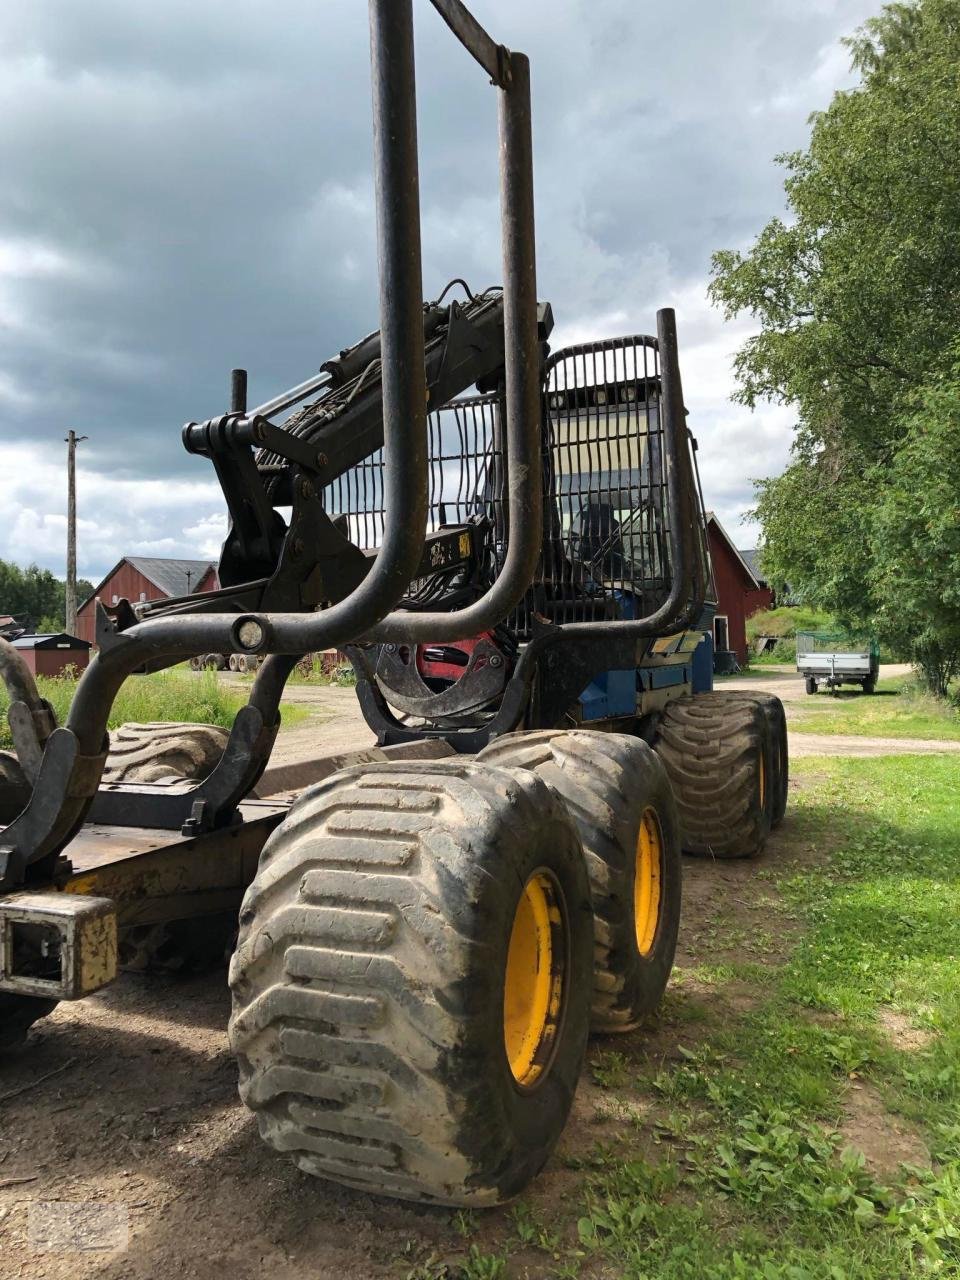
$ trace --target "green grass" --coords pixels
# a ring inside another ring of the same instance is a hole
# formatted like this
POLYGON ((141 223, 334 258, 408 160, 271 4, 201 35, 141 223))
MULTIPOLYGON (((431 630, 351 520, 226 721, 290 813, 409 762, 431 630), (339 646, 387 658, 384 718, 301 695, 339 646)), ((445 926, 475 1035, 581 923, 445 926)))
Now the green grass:
MULTIPOLYGON (((838 847, 827 860, 777 875, 781 916, 805 926, 798 945, 779 968, 770 967, 757 987, 758 1007, 734 1020, 720 1018, 681 1051, 678 1064, 648 1073, 639 1086, 668 1109, 659 1160, 635 1155, 625 1142, 599 1156, 591 1173, 577 1230, 583 1275, 609 1274, 631 1280, 892 1280, 903 1277, 960 1275, 960 767, 948 758, 798 761, 797 774, 818 777, 789 820, 812 850, 831 837, 838 847), (932 1164, 875 1173, 839 1129, 845 1093, 854 1080, 865 1082, 883 1108, 915 1128, 932 1154, 932 1164), (879 1018, 889 1011, 931 1036, 923 1047, 903 1048, 889 1042, 879 1018)), ((609 1053, 594 1076, 612 1079, 609 1053)), ((614 1077, 630 1071, 621 1054, 614 1077)))
MULTIPOLYGON (((215 672, 194 673, 181 668, 148 675, 132 676, 123 685, 111 711, 108 727, 114 728, 123 723, 178 722, 205 723, 230 727, 237 710, 248 701, 245 692, 229 688, 218 680, 215 672)), ((60 724, 65 722, 77 683, 76 679, 38 677, 37 682, 40 695, 52 704, 60 724)), ((6 716, 9 700, 5 690, 0 684, 0 747, 10 749, 12 742, 6 716)), ((281 712, 285 726, 309 716, 309 709, 282 703, 281 712)))
POLYGON ((639 1033, 593 1044, 578 1102, 580 1125, 519 1205, 486 1214, 453 1214, 439 1242, 435 1231, 406 1245, 421 1265, 396 1260, 409 1280, 454 1280, 485 1275, 510 1280, 903 1280, 960 1276, 960 762, 946 756, 801 760, 793 767, 800 784, 769 860, 717 882, 717 906, 684 935, 684 967, 676 971, 658 1023, 639 1033), (918 1156, 909 1165, 865 1156, 847 1132, 853 1097, 868 1098, 876 1133, 884 1137, 893 1125, 910 1135, 918 1156), (719 959, 745 928, 739 904, 762 906, 759 918, 779 944, 743 961, 719 959))
POLYGON ((939 701, 917 687, 910 677, 895 677, 879 680, 876 695, 865 695, 859 690, 832 695, 824 692, 806 698, 799 706, 800 716, 791 720, 791 732, 889 737, 960 740, 960 713, 953 704, 939 701))

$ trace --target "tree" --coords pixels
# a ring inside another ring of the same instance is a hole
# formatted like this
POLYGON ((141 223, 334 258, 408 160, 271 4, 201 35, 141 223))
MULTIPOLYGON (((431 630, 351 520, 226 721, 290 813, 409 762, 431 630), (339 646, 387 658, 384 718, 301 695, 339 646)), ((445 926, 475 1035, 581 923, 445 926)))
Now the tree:
POLYGON ((950 681, 960 675, 960 349, 955 348, 955 364, 950 375, 937 380, 922 393, 917 411, 908 419, 907 428, 872 514, 873 585, 878 603, 876 620, 880 633, 922 667, 930 692, 943 697, 950 681))
MULTIPOLYGON (((58 630, 63 628, 65 615, 65 583, 50 571, 32 564, 24 568, 0 559, 0 612, 28 618, 31 624, 43 630, 58 630)), ((84 579, 79 579, 77 584, 78 600, 83 601, 94 592, 93 584, 84 579)))
POLYGON ((879 572, 875 557, 882 553, 872 517, 885 485, 891 482, 913 409, 926 388, 950 373, 960 319, 960 0, 915 0, 887 6, 848 43, 862 82, 853 91, 837 93, 827 111, 813 116, 809 148, 783 157, 789 219, 772 218, 747 254, 727 249, 714 255, 711 295, 729 317, 747 312, 759 320, 759 331, 737 353, 738 398, 751 407, 764 397, 792 405, 798 415, 793 460, 783 475, 760 484, 757 511, 764 529, 764 566, 771 575, 789 581, 795 595, 857 622, 877 624, 887 618, 889 579, 879 572))

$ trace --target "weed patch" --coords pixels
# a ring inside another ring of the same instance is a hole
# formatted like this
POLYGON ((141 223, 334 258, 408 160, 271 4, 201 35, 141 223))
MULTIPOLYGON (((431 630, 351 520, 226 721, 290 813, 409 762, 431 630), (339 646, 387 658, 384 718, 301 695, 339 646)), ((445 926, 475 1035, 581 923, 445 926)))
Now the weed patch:
MULTIPOLYGON (((125 723, 178 722, 214 724, 229 728, 239 708, 247 702, 247 695, 220 682, 214 672, 190 672, 175 670, 131 677, 124 683, 114 703, 108 723, 110 729, 125 723)), ((78 681, 70 677, 37 677, 39 694, 53 706, 59 724, 65 723, 78 681)), ((0 748, 11 749, 12 741, 6 717, 9 701, 6 690, 0 686, 0 748)), ((295 723, 309 714, 305 708, 282 704, 281 713, 285 724, 295 723)))

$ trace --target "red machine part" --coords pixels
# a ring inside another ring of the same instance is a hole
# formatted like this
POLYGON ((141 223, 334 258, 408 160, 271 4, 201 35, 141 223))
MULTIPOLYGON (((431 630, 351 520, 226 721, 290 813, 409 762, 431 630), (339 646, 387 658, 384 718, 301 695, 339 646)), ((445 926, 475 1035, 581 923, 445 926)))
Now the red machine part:
MULTIPOLYGON (((417 646, 416 659, 418 671, 422 678, 456 681, 462 676, 478 644, 485 641, 499 651, 493 632, 487 631, 471 638, 444 644, 422 644, 417 646)), ((488 659, 481 658, 476 669, 481 669, 488 659)))

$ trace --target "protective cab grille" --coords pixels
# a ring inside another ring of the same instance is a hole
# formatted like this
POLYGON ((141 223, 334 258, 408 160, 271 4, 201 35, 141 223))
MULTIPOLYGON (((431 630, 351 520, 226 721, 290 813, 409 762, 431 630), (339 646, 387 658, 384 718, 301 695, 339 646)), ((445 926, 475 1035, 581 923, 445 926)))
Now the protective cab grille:
MULTIPOLYGON (((545 370, 543 396, 544 547, 534 582, 522 604, 504 624, 521 640, 530 637, 535 615, 557 624, 639 616, 653 612, 669 591, 668 541, 670 514, 666 494, 658 355, 655 338, 634 336, 568 347, 550 356, 545 370)), ((469 580, 461 569, 413 583, 405 607, 416 609, 455 606, 484 592, 502 566, 509 534, 506 517, 504 465, 498 396, 492 394, 458 399, 430 415, 428 422, 430 529, 451 525, 472 525, 479 563, 469 580)), ((345 521, 351 538, 365 550, 378 547, 383 535, 383 456, 381 450, 338 478, 325 491, 326 510, 345 521)))

